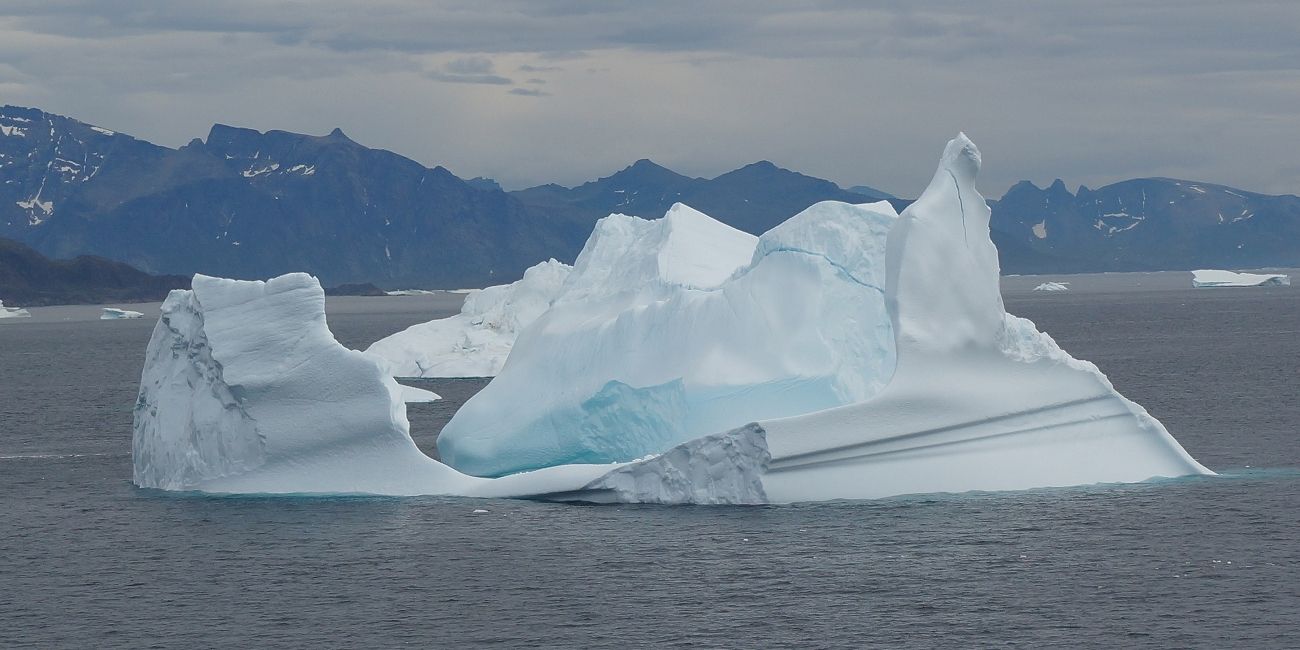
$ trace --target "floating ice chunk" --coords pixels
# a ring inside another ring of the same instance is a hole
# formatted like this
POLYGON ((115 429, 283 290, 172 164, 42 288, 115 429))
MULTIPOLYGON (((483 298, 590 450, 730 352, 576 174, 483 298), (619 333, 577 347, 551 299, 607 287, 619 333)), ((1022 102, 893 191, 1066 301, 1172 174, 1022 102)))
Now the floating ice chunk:
POLYGON ((504 363, 518 333, 546 309, 561 289, 571 267, 552 259, 529 268, 521 279, 513 283, 469 292, 459 315, 418 324, 373 343, 366 351, 384 361, 389 373, 398 377, 479 377, 496 375, 504 363))
POLYGON ((415 403, 427 403, 437 401, 443 399, 439 395, 431 391, 402 384, 399 384, 401 391, 401 397, 403 402, 408 404, 415 403))
POLYGON ((881 388, 894 370, 894 340, 884 298, 885 238, 897 214, 886 203, 861 206, 828 201, 812 206, 754 241, 684 206, 676 206, 665 219, 653 222, 615 215, 601 221, 578 259, 568 286, 551 308, 520 335, 502 372, 459 410, 438 437, 443 460, 469 474, 495 476, 563 463, 602 463, 627 461, 759 419, 794 415, 867 399, 881 388), (724 267, 691 276, 689 284, 672 283, 689 277, 662 270, 665 257, 681 268, 700 269, 686 262, 674 238, 685 233, 708 241, 692 247, 696 254, 717 258, 709 251, 732 250, 742 269, 723 275, 724 267), (722 280, 721 286, 697 288, 707 280, 722 280))
POLYGON ((125 310, 116 308, 104 307, 99 320, 139 319, 143 317, 143 313, 137 311, 125 310))
POLYGON ((6 307, 3 305, 3 301, 0 301, 0 319, 17 318, 24 318, 32 316, 27 309, 14 307, 6 307))
POLYGON ((1053 292, 1066 291, 1070 290, 1068 282, 1046 282, 1037 286, 1032 290, 1037 291, 1042 291, 1053 292))
POLYGON ((1193 286, 1198 288, 1219 287, 1290 286, 1290 277, 1286 274, 1262 274, 1244 273, 1221 270, 1194 270, 1193 275, 1193 286))

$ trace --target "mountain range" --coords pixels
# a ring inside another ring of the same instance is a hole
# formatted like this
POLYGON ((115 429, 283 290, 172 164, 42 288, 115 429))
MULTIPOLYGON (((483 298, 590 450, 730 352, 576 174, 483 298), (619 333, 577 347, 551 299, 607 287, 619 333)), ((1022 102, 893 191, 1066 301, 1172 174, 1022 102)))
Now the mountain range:
MULTIPOLYGON (((760 161, 710 179, 687 177, 645 159, 604 178, 571 188, 552 184, 508 192, 490 178, 461 179, 443 167, 429 167, 389 151, 365 147, 336 129, 325 137, 214 125, 207 136, 174 150, 34 108, 0 107, 0 236, 18 240, 53 258, 90 254, 124 262, 149 273, 206 274, 258 279, 296 270, 310 271, 328 284, 371 282, 382 287, 470 287, 512 281, 528 266, 551 257, 571 262, 598 219, 614 211, 655 219, 679 200, 744 231, 759 234, 817 201, 890 201, 900 208, 908 202, 867 186, 848 188, 760 161)), ((1151 177, 1070 193, 1060 180, 1044 190, 1022 181, 990 206, 1004 273, 1070 272, 1300 265, 1300 197, 1263 195, 1206 183, 1151 177)))
POLYGON ((51 260, 19 242, 0 238, 0 299, 12 305, 37 306, 56 304, 100 304, 114 302, 133 302, 162 300, 171 289, 190 288, 190 278, 182 276, 152 276, 123 263, 85 255, 69 260, 51 260))

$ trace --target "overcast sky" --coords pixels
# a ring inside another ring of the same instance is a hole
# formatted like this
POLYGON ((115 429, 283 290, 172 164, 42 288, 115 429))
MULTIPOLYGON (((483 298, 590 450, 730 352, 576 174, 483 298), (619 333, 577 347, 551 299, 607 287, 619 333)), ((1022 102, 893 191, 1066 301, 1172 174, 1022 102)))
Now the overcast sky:
POLYGON ((393 150, 429 165, 444 165, 462 177, 492 176, 511 189, 550 181, 570 185, 611 173, 644 156, 688 175, 712 176, 760 159, 847 185, 867 184, 910 197, 925 186, 945 140, 962 129, 982 148, 985 166, 980 184, 986 195, 998 196, 1017 179, 1095 186, 1135 176, 1170 176, 1228 184, 1265 193, 1300 193, 1300 2, 1278 1, 898 2, 728 1, 335 1, 8 0, 0 5, 0 103, 34 106, 174 147, 205 134, 212 123, 323 134, 337 126, 362 144, 393 150))

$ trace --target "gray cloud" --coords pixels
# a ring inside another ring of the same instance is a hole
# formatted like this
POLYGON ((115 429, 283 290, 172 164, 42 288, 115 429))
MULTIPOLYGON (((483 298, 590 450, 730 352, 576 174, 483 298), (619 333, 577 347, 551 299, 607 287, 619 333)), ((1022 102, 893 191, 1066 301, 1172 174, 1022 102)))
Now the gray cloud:
POLYGON ((313 2, 310 6, 249 0, 179 3, 162 0, 10 0, 0 11, 0 100, 38 106, 166 144, 180 145, 216 121, 317 133, 339 126, 357 139, 470 175, 492 175, 513 186, 555 181, 575 184, 648 156, 691 175, 712 175, 760 158, 848 184, 865 183, 905 194, 924 186, 942 141, 963 128, 985 149, 984 187, 994 196, 1021 177, 1045 183, 1056 177, 1093 186, 1137 175, 1185 176, 1270 192, 1300 192, 1300 174, 1291 143, 1300 126, 1300 39, 1294 38, 1300 5, 1254 0, 1236 2, 1104 0, 1027 5, 1009 0, 863 3, 846 0, 742 0, 585 3, 572 0, 313 2), (514 95, 544 95, 538 88, 515 87, 511 70, 551 96, 546 102, 507 102, 495 85, 514 95))
POLYGON ((537 89, 515 87, 508 91, 509 94, 533 97, 548 96, 551 94, 537 89))

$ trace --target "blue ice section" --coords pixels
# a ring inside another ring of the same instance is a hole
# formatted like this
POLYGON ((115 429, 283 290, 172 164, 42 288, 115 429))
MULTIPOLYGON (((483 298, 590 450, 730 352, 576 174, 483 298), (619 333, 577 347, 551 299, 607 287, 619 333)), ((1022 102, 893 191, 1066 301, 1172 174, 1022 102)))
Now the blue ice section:
POLYGON ((559 408, 532 422, 510 440, 508 448, 491 438, 458 437, 438 440, 443 460, 461 471, 478 476, 494 477, 563 464, 600 464, 630 461, 660 452, 699 437, 729 430, 756 420, 784 417, 841 405, 828 378, 782 380, 741 387, 687 391, 680 380, 641 388, 610 380, 601 390, 574 408, 559 408), (745 414, 746 422, 736 422, 737 413, 745 414))

